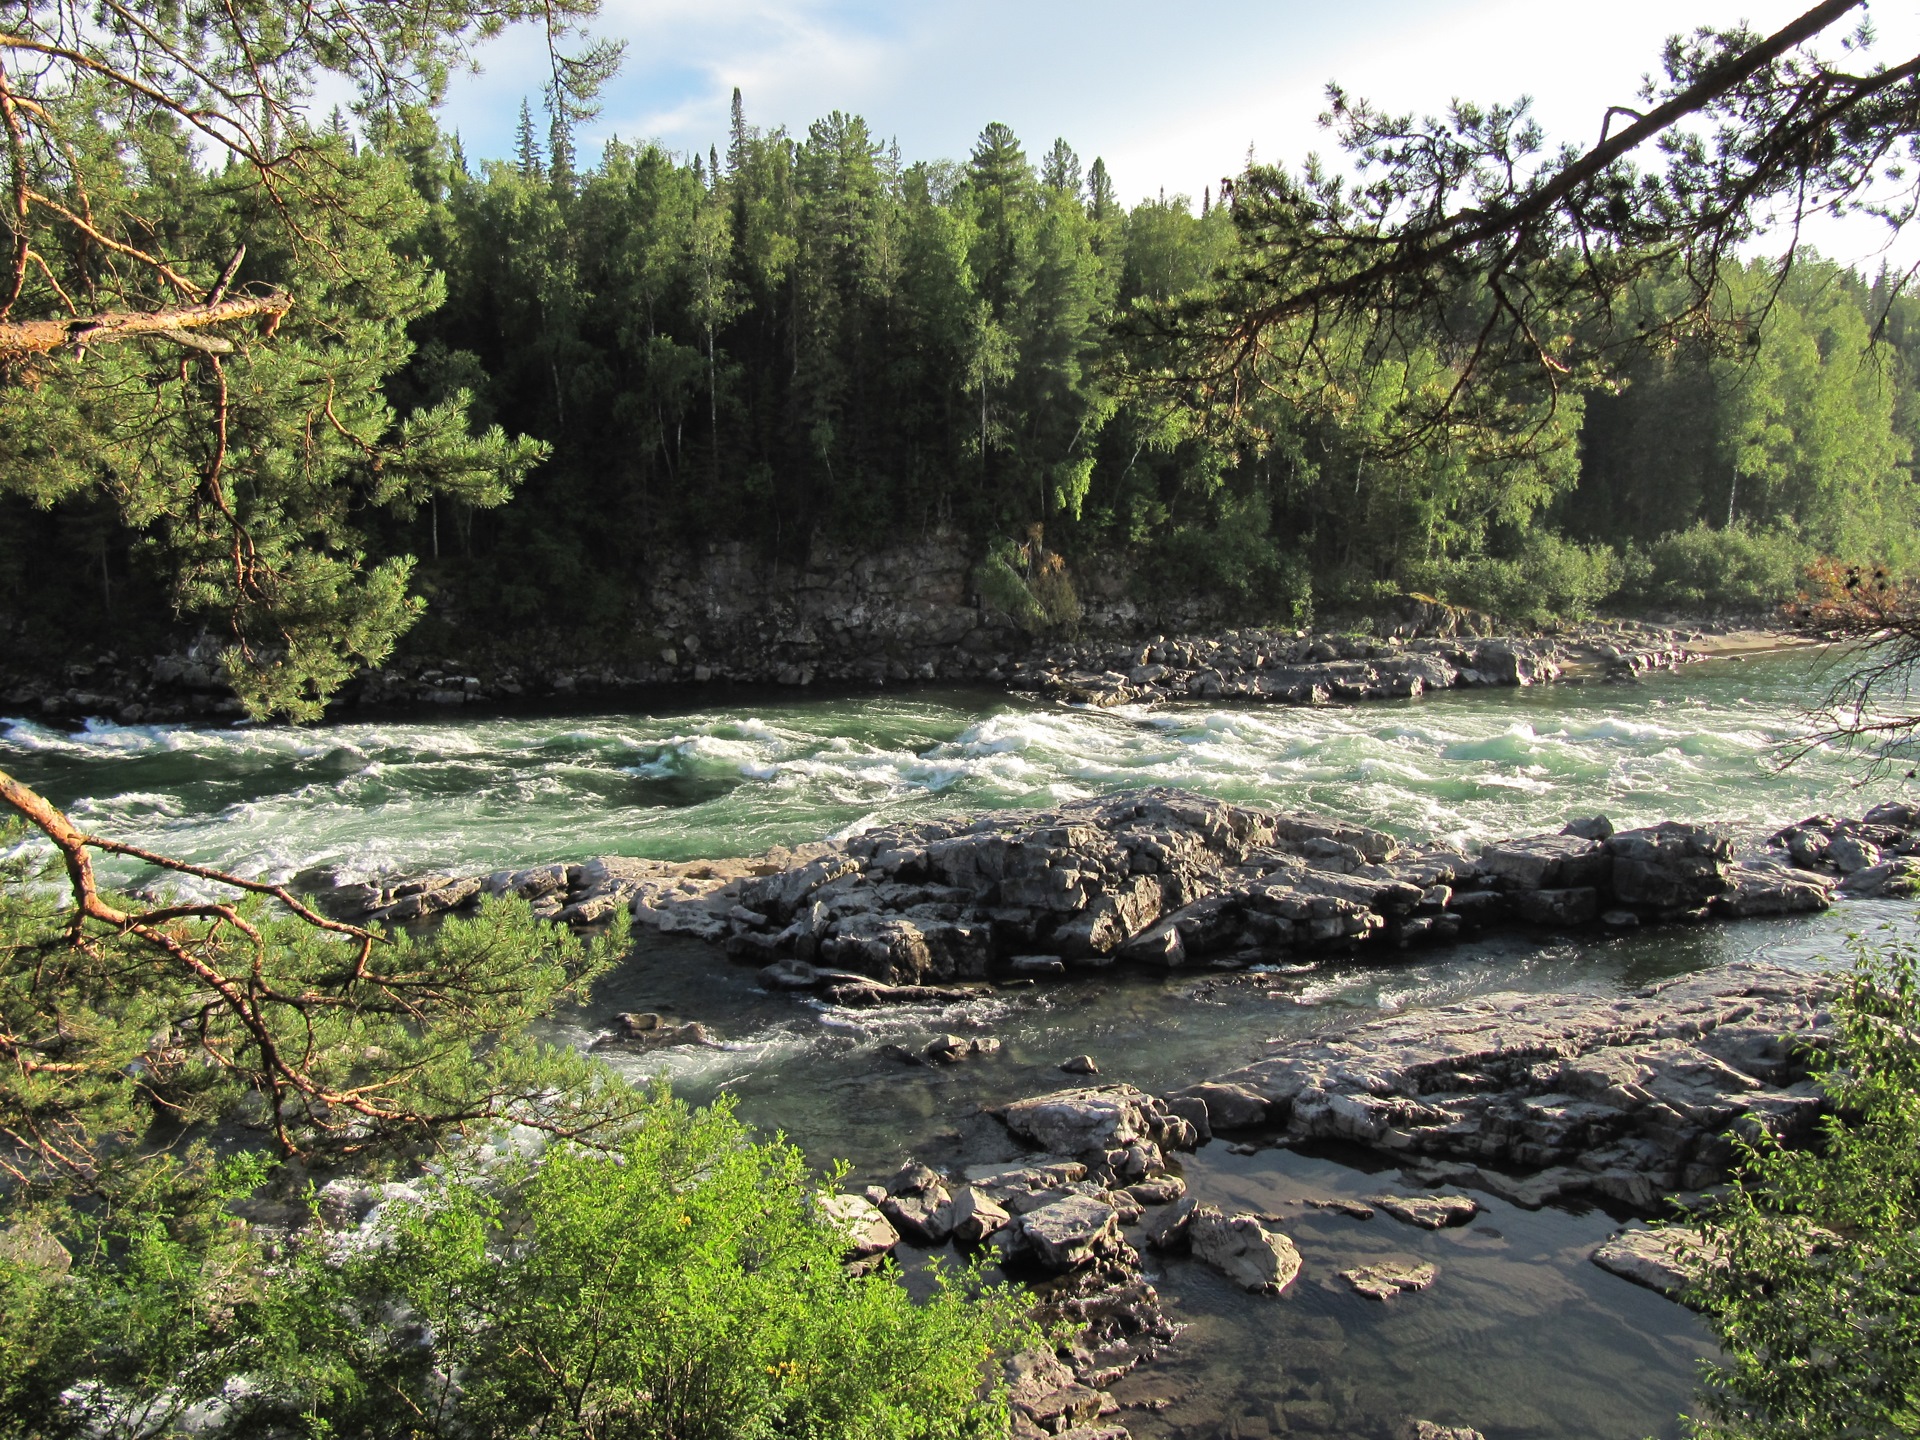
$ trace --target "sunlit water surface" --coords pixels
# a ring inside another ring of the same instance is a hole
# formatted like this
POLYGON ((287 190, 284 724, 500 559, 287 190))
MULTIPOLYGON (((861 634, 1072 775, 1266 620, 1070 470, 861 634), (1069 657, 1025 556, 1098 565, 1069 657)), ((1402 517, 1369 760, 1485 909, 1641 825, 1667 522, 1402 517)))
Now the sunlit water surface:
MULTIPOLYGON (((468 871, 609 853, 681 858, 743 854, 913 816, 1038 805, 1144 784, 1171 784, 1469 845, 1604 811, 1622 826, 1678 817, 1774 825, 1822 808, 1857 813, 1905 782, 1855 785, 1858 765, 1822 749, 1780 769, 1802 731, 1799 707, 1823 684, 1805 653, 1713 662, 1638 685, 1457 693, 1417 702, 1312 710, 1193 705, 1152 712, 1075 710, 993 692, 930 691, 838 698, 759 694, 665 713, 365 721, 310 729, 89 726, 77 732, 0 719, 0 763, 72 810, 88 828, 188 857, 283 877, 327 871, 347 880, 430 868, 468 871)), ((1068 1082, 1055 1067, 1067 1055, 1093 1054, 1104 1078, 1168 1089, 1249 1061, 1289 1038, 1494 989, 1612 991, 1754 955, 1800 966, 1842 953, 1848 931, 1909 927, 1907 906, 1858 902, 1824 916, 1649 931, 1613 938, 1506 937, 1375 965, 1277 963, 1254 972, 1127 975, 1001 992, 963 1005, 852 1012, 767 993, 707 946, 648 937, 587 1004, 553 1019, 555 1036, 587 1045, 615 1010, 655 1009, 708 1024, 722 1045, 610 1058, 635 1077, 664 1073, 695 1100, 733 1093, 745 1117, 876 1179, 909 1155, 954 1167, 1014 1158, 990 1106, 1068 1082), (946 1031, 996 1034, 1002 1053, 952 1070, 904 1065, 881 1051, 946 1031)), ((1155 1272, 1190 1333, 1172 1355, 1123 1382, 1122 1396, 1151 1404, 1120 1416, 1139 1436, 1261 1435, 1331 1420, 1339 1433, 1384 1435, 1404 1415, 1475 1425, 1493 1439, 1674 1436, 1709 1339, 1689 1313, 1594 1268, 1585 1256, 1618 1220, 1593 1210, 1525 1212, 1486 1196, 1489 1212, 1464 1229, 1433 1234, 1311 1211, 1289 1226, 1308 1267, 1286 1298, 1247 1297, 1186 1260, 1155 1272), (1334 1272, 1378 1254, 1419 1255, 1442 1267, 1434 1288, 1383 1306, 1350 1294, 1334 1272)), ((1367 1157, 1274 1150, 1233 1156, 1218 1141, 1184 1163, 1194 1189, 1228 1208, 1271 1210, 1302 1194, 1366 1194, 1401 1182, 1367 1157)))

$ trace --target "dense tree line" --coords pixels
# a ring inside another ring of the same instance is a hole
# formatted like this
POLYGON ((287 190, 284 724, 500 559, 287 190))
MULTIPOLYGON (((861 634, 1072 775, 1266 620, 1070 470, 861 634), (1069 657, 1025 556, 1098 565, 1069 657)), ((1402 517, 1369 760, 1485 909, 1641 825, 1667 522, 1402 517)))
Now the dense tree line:
MULTIPOLYGON (((1123 208, 1108 170, 1057 139, 1035 165, 1006 126, 989 125, 964 163, 907 162, 860 119, 835 112, 798 137, 749 127, 737 102, 728 147, 686 157, 615 141, 591 170, 580 168, 566 126, 523 119, 515 158, 470 167, 452 144, 426 137, 414 166, 435 207, 422 242, 448 274, 448 303, 419 329, 421 398, 469 385, 505 428, 549 441, 554 458, 504 510, 425 517, 406 538, 500 621, 624 611, 654 547, 733 537, 793 559, 817 532, 868 543, 955 525, 985 551, 1043 526, 1048 544, 1072 557, 1121 550, 1153 584, 1215 590, 1270 614, 1412 588, 1511 610, 1578 609, 1602 602, 1762 601, 1792 592, 1799 566, 1819 552, 1904 560, 1917 516, 1909 496, 1915 384, 1911 302, 1816 257, 1729 269, 1709 322, 1624 358, 1602 382, 1553 392, 1543 383, 1517 386, 1495 423, 1422 433, 1408 421, 1422 396, 1451 385, 1455 367, 1439 338, 1388 360, 1355 347, 1326 382, 1271 386, 1230 425, 1210 424, 1171 386, 1162 305, 1207 294, 1245 251, 1233 208, 1174 195, 1123 208)), ((1684 284, 1654 276, 1633 297, 1651 320, 1685 308, 1684 284)))
MULTIPOLYGON (((1431 417, 1454 397, 1462 360, 1438 325, 1390 348, 1348 319, 1330 327, 1314 357, 1263 376, 1230 408, 1183 387, 1176 318, 1261 263, 1262 219, 1251 207, 1166 195, 1125 208, 1105 164, 1056 139, 1035 164, 1007 126, 989 124, 964 162, 907 161, 860 118, 836 112, 796 135, 749 126, 737 98, 727 147, 689 156, 614 140, 590 167, 577 155, 568 113, 523 111, 513 158, 474 163, 418 109, 330 137, 357 165, 408 180, 418 202, 393 209, 392 250, 444 275, 445 303, 410 305, 413 359, 386 387, 394 411, 449 417, 468 396, 473 433, 532 437, 551 452, 506 506, 496 481, 468 491, 416 482, 369 520, 371 553, 416 554, 454 613, 493 625, 628 620, 660 549, 738 538, 770 558, 799 558, 817 533, 869 545, 952 526, 987 557, 1041 532, 1069 562, 1118 551, 1153 590, 1212 591, 1253 618, 1287 618, 1412 589, 1525 616, 1617 605, 1764 602, 1792 593, 1802 566, 1819 553, 1904 563, 1916 532, 1911 473, 1920 337, 1913 300, 1816 257, 1726 267, 1704 313, 1679 273, 1641 276, 1626 303, 1662 338, 1559 385, 1545 370, 1508 379, 1477 415, 1431 417)), ((79 496, 41 514, 12 499, 0 567, 18 609, 51 602, 64 620, 137 610, 145 560, 113 508, 79 496)), ((183 224, 217 201, 176 184, 183 224)))

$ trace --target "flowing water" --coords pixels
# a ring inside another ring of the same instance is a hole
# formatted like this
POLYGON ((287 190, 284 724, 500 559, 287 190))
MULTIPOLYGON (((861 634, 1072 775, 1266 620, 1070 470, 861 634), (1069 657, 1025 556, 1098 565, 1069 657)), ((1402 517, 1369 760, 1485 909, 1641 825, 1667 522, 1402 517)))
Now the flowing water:
MULTIPOLYGON (((740 693, 670 711, 354 722, 313 729, 88 726, 76 732, 0 719, 0 763, 97 830, 190 858, 283 877, 330 871, 347 880, 428 868, 467 871, 608 853, 684 858, 741 854, 917 815, 1037 804, 1160 782, 1466 844, 1605 812, 1619 825, 1708 817, 1769 826, 1821 809, 1858 813, 1902 782, 1854 786, 1858 767, 1824 749, 1780 769, 1802 728, 1798 709, 1821 686, 1805 653, 1708 663, 1637 685, 1453 693, 1421 701, 1308 711, 1195 704, 1151 712, 1088 712, 980 690, 837 697, 740 693)), ((1107 1078, 1163 1090, 1232 1068, 1294 1036, 1493 989, 1613 991, 1744 956, 1806 965, 1841 952, 1848 931, 1909 927, 1910 906, 1858 902, 1824 915, 1549 943, 1509 936, 1380 965, 1279 963, 1245 972, 1115 976, 1000 992, 962 1005, 850 1012, 764 992, 705 945, 648 936, 585 1005, 554 1018, 555 1035, 586 1045, 616 1010, 653 1009, 706 1023, 724 1044, 611 1059, 634 1076, 665 1072, 690 1099, 732 1093, 746 1119, 784 1132, 820 1160, 851 1158, 858 1179, 882 1177, 909 1154, 951 1168, 1015 1158, 988 1106, 1065 1084, 1058 1061, 1088 1052, 1107 1078), (995 1034, 1000 1054, 949 1070, 905 1066, 882 1051, 945 1031, 995 1034)), ((1190 1330, 1171 1355, 1122 1382, 1121 1394, 1148 1403, 1121 1416, 1138 1436, 1258 1435, 1313 1428, 1331 1406, 1375 1434, 1405 1414, 1477 1426, 1492 1439, 1675 1436, 1709 1339, 1694 1316, 1585 1262, 1617 1217, 1569 1208, 1530 1213, 1482 1195, 1490 1214, 1440 1235, 1311 1211, 1287 1226, 1308 1262, 1304 1278, 1281 1300, 1243 1296, 1189 1261, 1165 1261, 1158 1283, 1190 1330), (1333 1272, 1384 1253, 1434 1259, 1443 1272, 1432 1290, 1383 1305, 1348 1294, 1333 1272)), ((1401 1184, 1366 1156, 1264 1149, 1245 1157, 1216 1142, 1183 1162, 1193 1189, 1229 1206, 1269 1211, 1302 1194, 1359 1196, 1401 1184)))

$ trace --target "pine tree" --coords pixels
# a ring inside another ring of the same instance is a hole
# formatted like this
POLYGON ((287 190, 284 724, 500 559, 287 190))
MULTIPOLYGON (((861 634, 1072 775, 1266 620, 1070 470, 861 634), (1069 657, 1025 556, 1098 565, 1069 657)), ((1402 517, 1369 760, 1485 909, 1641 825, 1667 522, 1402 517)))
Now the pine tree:
POLYGON ((1041 183, 1050 189, 1079 198, 1082 192, 1083 176, 1080 159, 1064 138, 1057 138, 1042 163, 1041 183))
POLYGON ((529 102, 523 96, 517 121, 514 151, 516 168, 523 179, 534 181, 544 178, 544 157, 535 129, 529 102))

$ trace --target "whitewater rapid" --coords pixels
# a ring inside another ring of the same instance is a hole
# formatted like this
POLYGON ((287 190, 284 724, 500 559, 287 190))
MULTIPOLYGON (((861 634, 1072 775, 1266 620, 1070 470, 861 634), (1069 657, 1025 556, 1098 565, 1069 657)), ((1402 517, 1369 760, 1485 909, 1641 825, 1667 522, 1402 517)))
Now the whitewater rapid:
POLYGON ((1671 818, 1782 822, 1831 805, 1856 809, 1893 788, 1891 781, 1857 788, 1858 763, 1823 748, 1782 769, 1806 729, 1800 707, 1811 686, 1805 652, 1699 665, 1638 684, 1451 693, 1419 701, 1308 709, 1202 704, 1092 712, 995 692, 949 691, 828 698, 785 694, 674 712, 376 720, 314 727, 123 726, 97 719, 70 731, 22 717, 0 717, 0 763, 65 806, 88 828, 190 858, 283 878, 324 870, 349 880, 428 869, 480 868, 613 853, 684 859, 737 855, 925 814, 1040 805, 1138 785, 1171 784, 1247 802, 1339 816, 1401 834, 1465 843, 1556 827, 1570 817, 1603 811, 1623 826, 1671 818))

